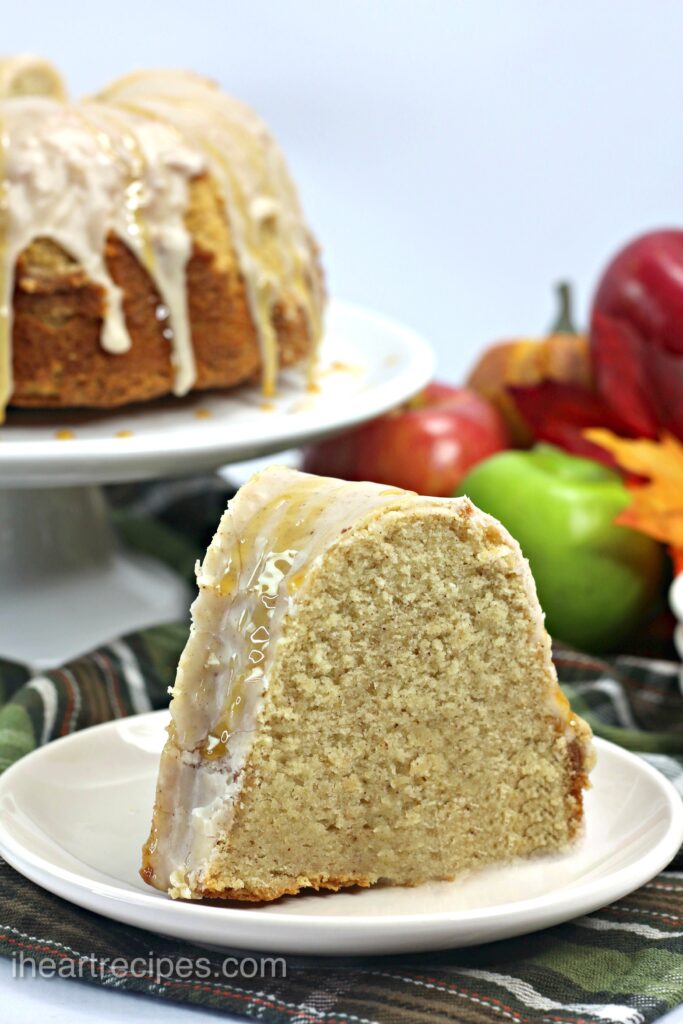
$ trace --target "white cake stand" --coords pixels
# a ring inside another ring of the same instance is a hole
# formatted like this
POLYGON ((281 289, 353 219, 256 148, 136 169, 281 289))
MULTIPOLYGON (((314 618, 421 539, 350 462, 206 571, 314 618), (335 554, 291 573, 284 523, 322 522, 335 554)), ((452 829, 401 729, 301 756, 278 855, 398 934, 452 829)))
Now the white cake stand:
POLYGON ((116 542, 101 484, 213 470, 224 464, 264 456, 320 438, 385 411, 419 390, 432 376, 435 360, 429 347, 417 334, 377 314, 336 302, 330 306, 321 354, 318 392, 307 392, 302 371, 286 372, 277 399, 265 404, 257 386, 226 394, 212 393, 143 405, 108 414, 73 412, 53 414, 12 411, 0 431, 0 655, 41 667, 57 665, 96 644, 145 625, 187 617, 190 594, 171 572, 153 560, 122 550, 116 542))

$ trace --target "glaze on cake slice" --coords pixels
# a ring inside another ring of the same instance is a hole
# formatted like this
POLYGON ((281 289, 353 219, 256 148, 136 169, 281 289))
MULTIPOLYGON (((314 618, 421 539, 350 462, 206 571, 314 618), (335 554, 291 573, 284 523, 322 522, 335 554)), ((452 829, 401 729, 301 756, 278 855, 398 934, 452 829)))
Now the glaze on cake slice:
POLYGON ((367 483, 346 483, 273 466, 252 478, 229 505, 198 574, 199 594, 192 608, 193 627, 175 679, 168 741, 162 755, 151 835, 144 849, 142 877, 174 897, 268 900, 309 887, 332 889, 381 881, 414 885, 430 879, 450 879, 478 866, 567 847, 582 829, 582 794, 593 759, 588 725, 572 713, 558 686, 532 576, 517 544, 497 521, 477 510, 467 498, 435 499, 367 483))

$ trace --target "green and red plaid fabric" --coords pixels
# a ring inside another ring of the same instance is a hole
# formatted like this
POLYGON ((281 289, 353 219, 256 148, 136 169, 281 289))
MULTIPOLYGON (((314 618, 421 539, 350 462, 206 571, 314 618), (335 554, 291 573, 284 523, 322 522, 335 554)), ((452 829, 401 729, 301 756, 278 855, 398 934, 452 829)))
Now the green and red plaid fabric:
MULTIPOLYGON (((274 1024, 421 1024, 425 1022, 484 1022, 506 1020, 522 1024, 594 1024, 598 1022, 648 1024, 683 1002, 683 862, 678 857, 670 869, 630 896, 595 913, 541 933, 471 949, 398 957, 335 960, 286 958, 286 975, 252 983, 221 978, 222 954, 121 925, 71 905, 33 885, 0 860, 0 953, 16 960, 20 954, 57 964, 60 975, 223 1011, 274 1024), (118 957, 146 960, 150 970, 133 973, 111 967, 118 957), (186 969, 160 972, 159 964, 177 965, 181 959, 186 969)), ((121 638, 53 670, 36 675, 23 666, 0 659, 0 770, 49 740, 96 723, 165 706, 187 630, 186 623, 162 625, 121 638)), ((634 750, 667 776, 683 797, 683 710, 678 663, 629 656, 598 659, 556 646, 554 655, 560 679, 576 710, 590 722, 596 734, 634 750)), ((187 577, 209 539, 230 492, 219 477, 113 489, 118 526, 128 541, 167 561, 187 577)))

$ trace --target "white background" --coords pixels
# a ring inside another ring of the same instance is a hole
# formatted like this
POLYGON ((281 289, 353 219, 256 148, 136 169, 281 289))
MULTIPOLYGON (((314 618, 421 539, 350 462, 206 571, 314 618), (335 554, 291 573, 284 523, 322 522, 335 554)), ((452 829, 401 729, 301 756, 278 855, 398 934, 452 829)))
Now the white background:
MULTIPOLYGON (((186 66, 210 75, 262 112, 287 152, 310 221, 323 246, 330 290, 340 297, 376 307, 418 328, 438 349, 442 375, 458 379, 483 345, 495 338, 543 331, 552 317, 551 287, 562 276, 576 282, 580 311, 585 316, 596 277, 609 254, 636 232, 683 222, 683 4, 678 0, 467 0, 239 0, 159 0, 155 4, 129 0, 3 3, 0 45, 5 52, 36 51, 56 61, 76 93, 93 90, 110 78, 139 65, 186 66)), ((133 1011, 137 1020, 200 1018, 202 1014, 61 982, 12 982, 0 966, 4 1016, 12 1021, 116 1020, 133 1011), (88 1003, 83 1016, 75 1016, 74 999, 88 1003)))

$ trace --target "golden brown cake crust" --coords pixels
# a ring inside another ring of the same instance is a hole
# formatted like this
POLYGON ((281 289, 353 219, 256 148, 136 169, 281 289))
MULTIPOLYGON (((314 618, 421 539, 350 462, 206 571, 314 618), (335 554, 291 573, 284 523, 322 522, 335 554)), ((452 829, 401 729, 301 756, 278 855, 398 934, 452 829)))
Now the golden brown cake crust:
POLYGON ((352 877, 332 878, 324 876, 320 876, 315 878, 302 880, 300 885, 289 882, 281 887, 275 887, 231 889, 207 886, 202 887, 196 894, 195 898, 230 900, 242 902, 269 902, 288 895, 296 895, 305 889, 332 891, 336 892, 344 888, 358 887, 369 888, 373 883, 371 879, 360 877, 352 877))
MULTIPOLYGON (((173 385, 170 347, 155 313, 160 301, 153 282, 127 246, 112 235, 107 242, 107 263, 114 281, 124 291, 124 308, 132 345, 127 353, 113 354, 103 350, 100 341, 104 296, 102 289, 87 280, 78 266, 64 259, 54 267, 45 266, 50 246, 44 242, 33 245, 19 258, 14 298, 13 391, 11 405, 34 407, 114 407, 171 394, 173 385)), ((196 390, 232 387, 256 378, 262 364, 256 332, 248 307, 244 282, 233 260, 221 269, 215 255, 195 241, 187 269, 189 311, 197 370, 196 390)), ((274 321, 277 331, 280 366, 292 365, 306 356, 313 348, 304 314, 300 309, 286 317, 280 306, 275 309, 274 321)))

